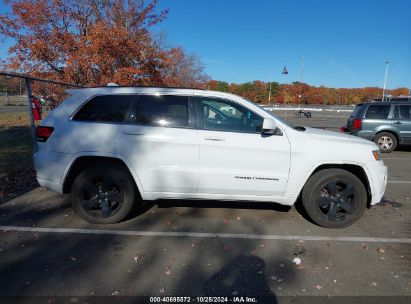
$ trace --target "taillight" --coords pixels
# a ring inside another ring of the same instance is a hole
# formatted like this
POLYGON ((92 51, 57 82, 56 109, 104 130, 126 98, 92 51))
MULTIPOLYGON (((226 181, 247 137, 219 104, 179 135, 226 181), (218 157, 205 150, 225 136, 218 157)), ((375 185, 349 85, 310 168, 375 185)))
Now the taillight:
POLYGON ((50 136, 54 130, 54 128, 52 127, 38 126, 36 129, 36 133, 37 141, 41 142, 45 142, 50 136))
POLYGON ((360 119, 354 119, 353 124, 353 129, 361 129, 362 125, 362 120, 360 119))

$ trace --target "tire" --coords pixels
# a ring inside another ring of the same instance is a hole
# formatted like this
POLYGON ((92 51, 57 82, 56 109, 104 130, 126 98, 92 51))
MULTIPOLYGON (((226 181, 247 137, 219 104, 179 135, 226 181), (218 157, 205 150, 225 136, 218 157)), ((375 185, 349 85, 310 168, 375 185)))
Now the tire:
POLYGON ((374 141, 378 146, 379 147, 381 152, 384 153, 389 153, 395 150, 397 146, 398 142, 396 137, 394 134, 387 132, 381 132, 375 136, 374 141))
POLYGON ((341 228, 348 227, 359 219, 363 214, 367 204, 367 193, 364 185, 359 178, 347 171, 340 169, 324 169, 311 176, 304 186, 302 193, 302 203, 305 210, 312 221, 320 226, 327 228, 341 228))
POLYGON ((100 224, 111 224, 120 222, 129 214, 134 204, 137 192, 136 187, 129 173, 120 167, 109 165, 111 166, 97 166, 88 168, 81 172, 76 178, 73 183, 70 197, 73 208, 78 215, 89 223, 100 224))

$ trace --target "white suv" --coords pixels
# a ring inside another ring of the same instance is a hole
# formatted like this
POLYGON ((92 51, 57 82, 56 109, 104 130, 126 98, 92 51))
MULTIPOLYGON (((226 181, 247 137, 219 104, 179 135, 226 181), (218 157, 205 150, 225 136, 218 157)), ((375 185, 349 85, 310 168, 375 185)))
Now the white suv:
POLYGON ((38 151, 33 155, 39 184, 58 193, 71 193, 71 201, 76 211, 83 219, 93 223, 115 223, 124 219, 133 207, 141 205, 142 200, 173 199, 199 199, 274 202, 285 205, 292 205, 300 198, 307 213, 314 222, 324 227, 338 228, 347 226, 359 219, 367 205, 374 205, 382 199, 386 186, 387 170, 374 143, 353 136, 312 128, 294 127, 255 104, 238 96, 214 91, 186 89, 123 87, 105 87, 69 90, 70 97, 52 112, 47 117, 37 129, 38 151))

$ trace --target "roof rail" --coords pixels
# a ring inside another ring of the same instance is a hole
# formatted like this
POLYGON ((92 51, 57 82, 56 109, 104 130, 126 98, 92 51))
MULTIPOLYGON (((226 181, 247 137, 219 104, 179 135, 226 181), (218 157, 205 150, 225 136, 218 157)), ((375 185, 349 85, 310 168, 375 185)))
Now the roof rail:
POLYGON ((149 88, 168 89, 181 89, 200 90, 207 90, 202 88, 188 87, 181 87, 163 86, 128 86, 118 85, 114 83, 110 83, 106 85, 108 86, 96 86, 86 87, 89 88, 105 88, 109 87, 124 88, 149 88))
POLYGON ((387 103, 392 102, 411 102, 411 96, 407 96, 403 97, 384 98, 383 102, 381 98, 377 98, 370 101, 372 102, 382 102, 387 103))

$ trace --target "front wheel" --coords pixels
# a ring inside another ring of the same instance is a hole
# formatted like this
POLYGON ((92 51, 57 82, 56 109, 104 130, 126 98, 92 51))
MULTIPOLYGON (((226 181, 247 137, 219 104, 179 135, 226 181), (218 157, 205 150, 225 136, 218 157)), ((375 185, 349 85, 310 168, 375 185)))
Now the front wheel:
POLYGON ((349 226, 358 220, 362 215, 366 207, 367 201, 367 193, 364 185, 356 176, 349 172, 341 169, 324 169, 316 173, 310 177, 303 189, 302 196, 302 203, 309 217, 317 224, 323 227, 330 228, 343 228, 349 226))
POLYGON ((89 223, 102 224, 106 224, 117 223, 124 219, 130 212, 133 206, 135 200, 136 194, 135 186, 129 173, 125 170, 119 167, 113 166, 97 166, 86 169, 78 175, 73 184, 71 194, 71 202, 77 214, 89 223))

